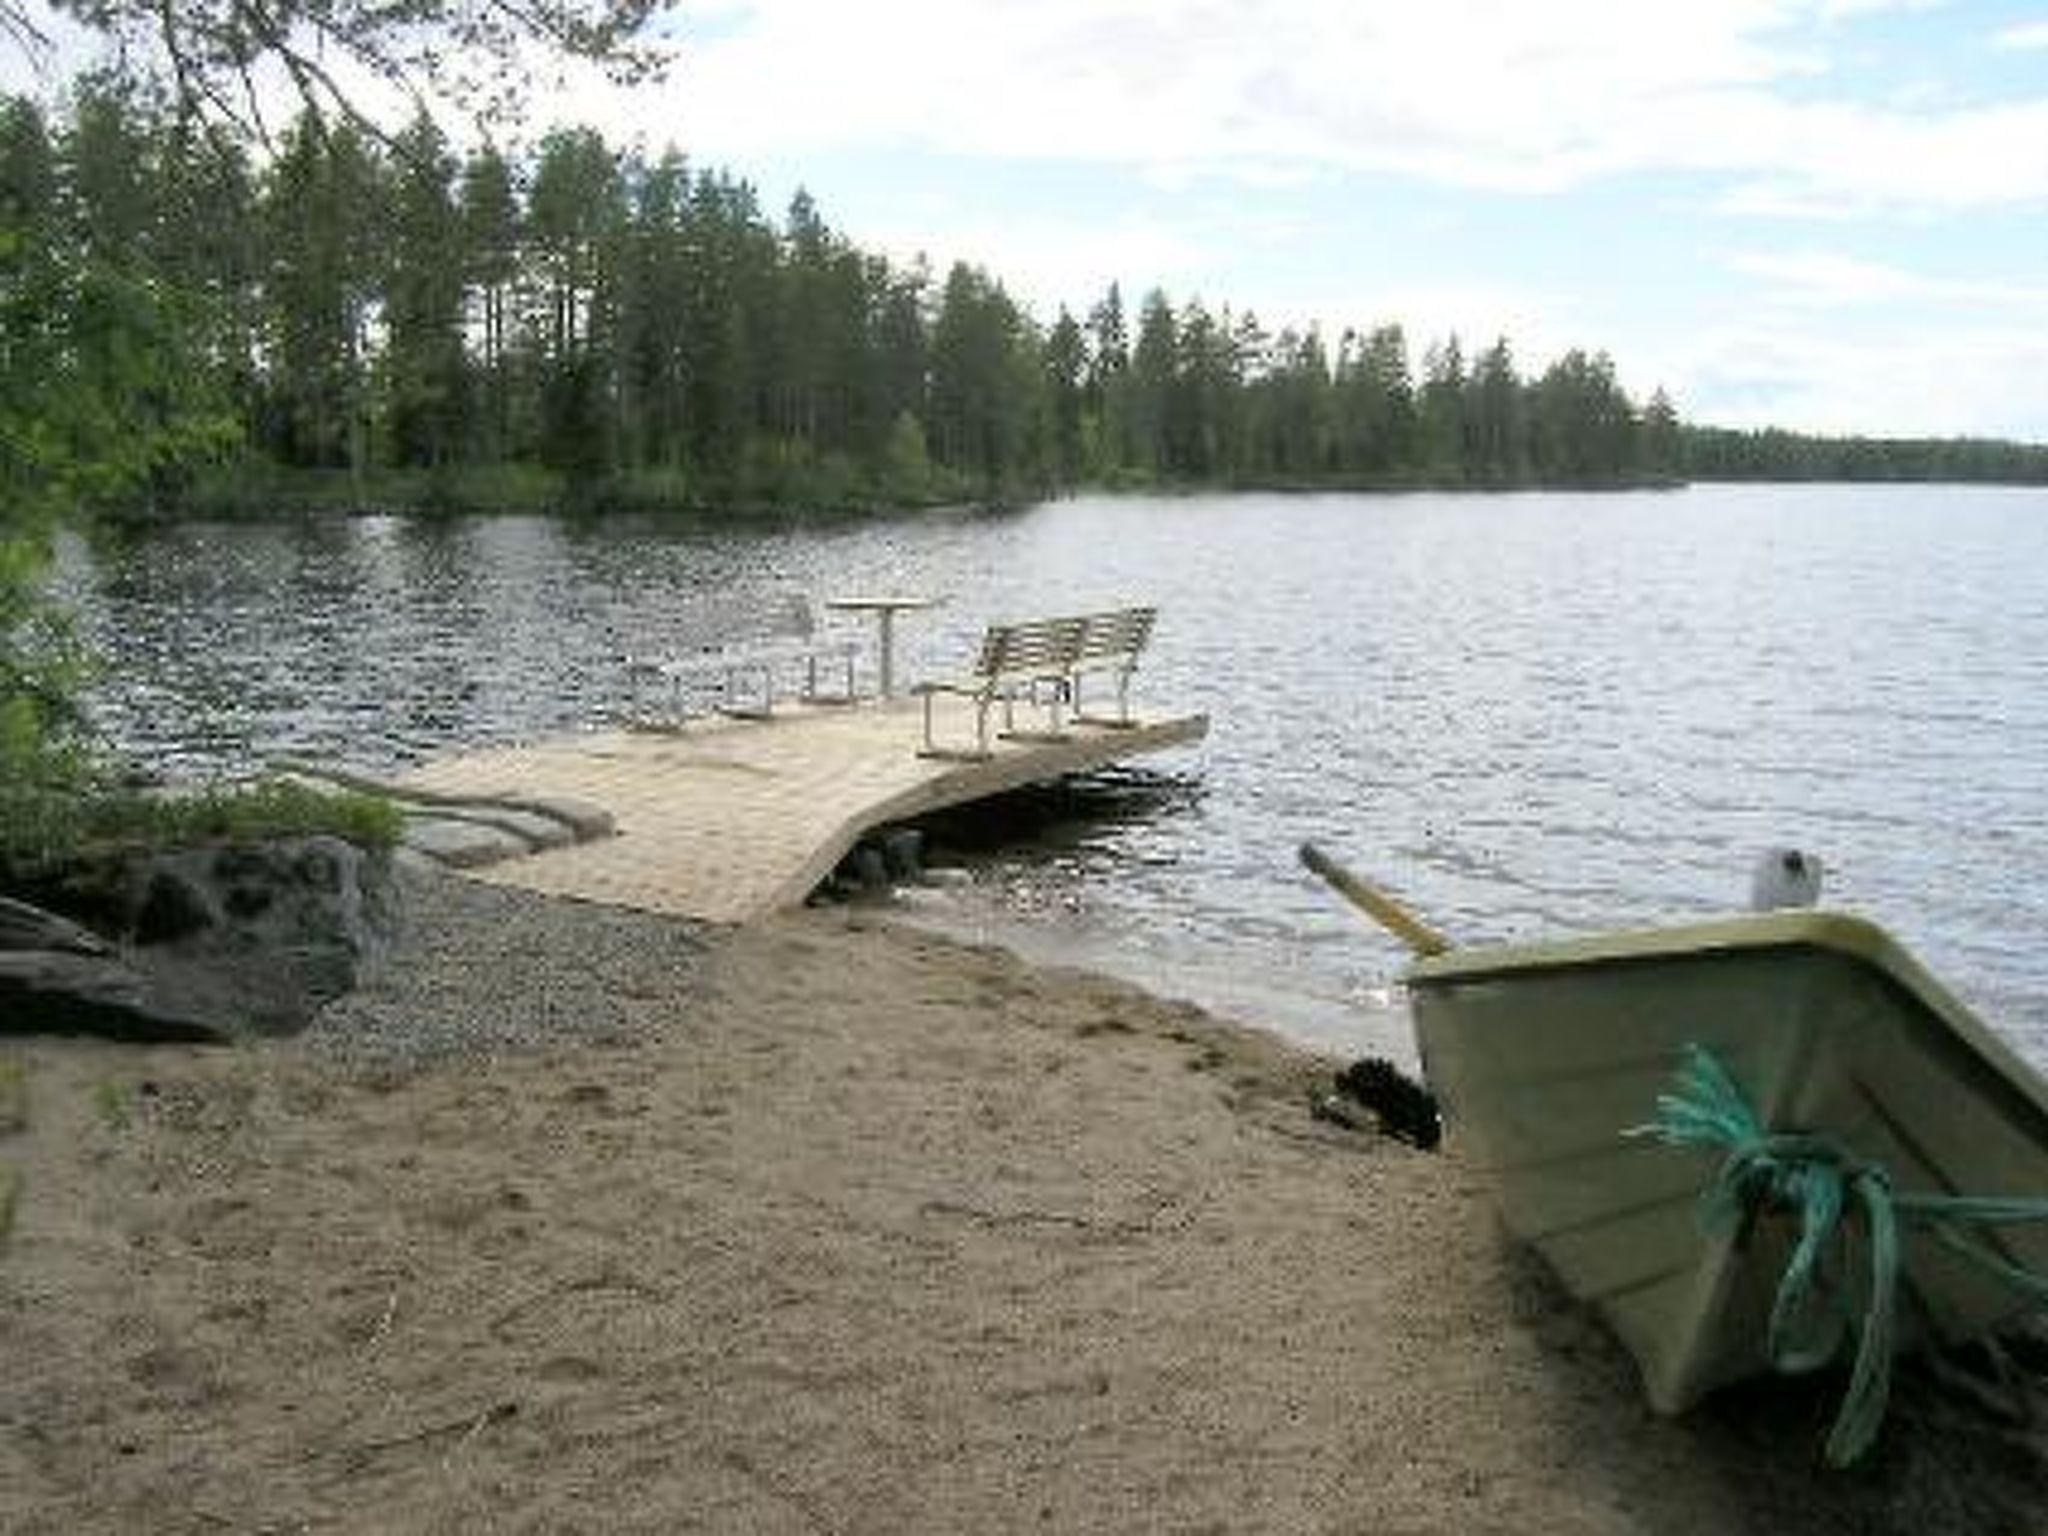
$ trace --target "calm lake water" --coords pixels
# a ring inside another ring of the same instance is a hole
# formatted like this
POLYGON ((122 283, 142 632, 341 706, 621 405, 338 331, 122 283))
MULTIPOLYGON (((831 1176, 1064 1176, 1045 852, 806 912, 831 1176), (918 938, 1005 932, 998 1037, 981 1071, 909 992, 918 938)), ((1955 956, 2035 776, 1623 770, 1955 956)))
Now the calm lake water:
POLYGON ((599 721, 626 703, 617 654, 653 650, 691 593, 709 589, 910 590, 951 598, 900 629, 899 677, 957 668, 986 620, 1150 600, 1163 609, 1156 652, 1135 697, 1209 711, 1211 739, 1087 796, 1087 814, 1042 828, 1030 846, 979 862, 973 887, 918 897, 921 918, 1045 957, 1119 973, 1327 1048, 1407 1052, 1394 981, 1403 958, 1298 868, 1295 845, 1315 838, 1463 939, 1527 937, 1702 915, 1741 905, 1757 851, 1784 842, 1820 852, 1828 866, 1828 903, 1876 916, 2039 1062, 2048 1065, 2048 493, 1940 487, 1705 487, 1679 493, 1073 499, 1024 511, 737 528, 674 520, 334 519, 263 526, 187 525, 121 545, 66 548, 59 578, 113 669, 95 710, 114 740, 178 774, 242 771, 273 752, 328 753, 376 769, 461 745, 528 737, 599 721))

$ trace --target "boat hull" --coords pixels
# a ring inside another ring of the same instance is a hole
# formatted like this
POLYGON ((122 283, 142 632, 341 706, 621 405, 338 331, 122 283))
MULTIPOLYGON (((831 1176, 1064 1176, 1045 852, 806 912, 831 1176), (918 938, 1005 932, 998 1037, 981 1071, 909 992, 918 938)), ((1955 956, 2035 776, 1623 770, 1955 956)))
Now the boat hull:
MULTIPOLYGON (((1636 1358, 1652 1406, 1677 1413, 1717 1386, 1768 1369, 1764 1346, 1772 1298, 1795 1232, 1789 1219, 1769 1216, 1737 1231, 1706 1232, 1697 1218, 1697 1198, 1719 1165, 1719 1155, 1628 1134, 1651 1119, 1689 1044, 1707 1047, 1728 1067, 1770 1129, 1822 1131, 1887 1169, 1900 1191, 2048 1196, 2048 1086, 1874 924, 1834 914, 1778 913, 1554 944, 1460 950, 1420 963, 1408 976, 1423 1064, 1462 1155, 1491 1176, 1506 1227, 1541 1254, 1572 1293, 1595 1306, 1636 1358)), ((1989 1331, 2019 1310, 2014 1293, 1930 1243, 1907 1245, 1908 1339, 1918 1328, 1955 1340, 1989 1331)), ((1996 1241, 2009 1258, 2048 1274, 2048 1231, 2007 1228, 1996 1241)), ((1850 1277, 1861 1280, 1862 1255, 1853 1254, 1850 1277)))

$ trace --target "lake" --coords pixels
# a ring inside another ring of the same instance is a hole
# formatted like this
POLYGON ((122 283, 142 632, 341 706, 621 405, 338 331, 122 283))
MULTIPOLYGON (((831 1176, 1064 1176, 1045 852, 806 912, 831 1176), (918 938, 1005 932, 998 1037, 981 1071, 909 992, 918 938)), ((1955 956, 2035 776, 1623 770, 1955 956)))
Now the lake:
POLYGON ((273 753, 328 753, 375 770, 459 746, 567 730, 615 714, 628 698, 617 655, 653 651, 690 593, 712 589, 909 590, 950 599, 899 628, 899 678, 957 669, 986 620, 1154 601, 1163 617, 1136 701, 1208 710, 1210 740, 1094 786, 1021 846, 974 860, 975 884, 916 898, 918 919, 1045 958, 1115 972, 1328 1049, 1409 1053, 1395 983, 1403 957, 1298 868, 1295 846, 1314 838, 1460 939, 1507 939, 1693 917, 1742 905, 1755 856, 1776 843, 1818 851, 1828 868, 1826 903, 1877 917, 2039 1063, 2048 1066, 2048 492, 1996 488, 1751 486, 1633 494, 1082 497, 1003 514, 955 512, 825 522, 767 521, 333 518, 259 525, 189 524, 106 545, 65 544, 58 579, 112 670, 93 707, 110 737, 176 775, 240 772, 273 753))

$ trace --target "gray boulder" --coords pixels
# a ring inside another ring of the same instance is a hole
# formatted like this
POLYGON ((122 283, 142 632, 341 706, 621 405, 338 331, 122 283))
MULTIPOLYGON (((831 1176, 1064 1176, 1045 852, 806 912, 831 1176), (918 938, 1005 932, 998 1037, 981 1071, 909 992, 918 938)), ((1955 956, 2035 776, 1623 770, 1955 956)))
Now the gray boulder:
POLYGON ((474 868, 531 853, 531 846, 509 830, 463 818, 434 815, 408 816, 403 836, 404 846, 452 869, 474 868))
POLYGON ((151 997, 148 980, 116 958, 68 950, 0 950, 0 1034, 88 1034, 129 1041, 218 1043, 230 1037, 224 1029, 176 1010, 151 997))
POLYGON ((246 844, 223 844, 132 856, 115 870, 109 923, 123 932, 119 946, 66 919, 21 902, 0 899, 0 1032, 93 1033, 132 1040, 211 1040, 249 1033, 288 1033, 303 1027, 324 1004, 348 992, 387 951, 400 917, 392 859, 332 837, 312 836, 246 844))
POLYGON ((386 952, 398 921, 396 888, 388 855, 367 852, 337 837, 309 837, 171 851, 138 859, 129 871, 135 943, 126 958, 148 980, 151 997, 177 1011, 264 1033, 290 1032, 304 1026, 321 1005, 347 992, 386 952))
POLYGON ((0 951, 50 951, 83 955, 110 955, 114 950, 106 940, 75 922, 22 901, 0 896, 0 951))

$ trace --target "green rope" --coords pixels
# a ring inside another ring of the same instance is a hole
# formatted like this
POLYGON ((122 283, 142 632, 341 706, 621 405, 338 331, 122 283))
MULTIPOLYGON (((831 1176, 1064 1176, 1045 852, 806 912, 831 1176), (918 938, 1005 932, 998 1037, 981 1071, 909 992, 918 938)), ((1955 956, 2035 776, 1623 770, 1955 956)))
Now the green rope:
POLYGON ((1772 1132, 1763 1125, 1738 1083, 1710 1050, 1696 1044, 1687 1046, 1674 1090, 1657 1097, 1655 1121, 1628 1134, 1653 1136, 1670 1146, 1729 1149, 1700 1198, 1701 1221, 1712 1231, 1738 1225, 1763 1212, 1797 1212, 1802 1226, 1773 1302, 1766 1351, 1775 1369, 1792 1374, 1813 1371, 1832 1361, 1851 1332, 1858 1338, 1848 1386, 1825 1446, 1829 1465, 1848 1466, 1867 1452, 1881 1426, 1889 1395, 1901 1250, 1901 1221, 1923 1228, 1944 1248, 1979 1266, 2037 1304, 2048 1304, 2048 1280, 2007 1260, 1971 1229, 2048 1220, 2048 1200, 1896 1193, 1886 1170, 1823 1133, 1772 1132), (1857 1319, 1826 1272, 1846 1249, 1846 1223, 1860 1212, 1866 1232, 1869 1256, 1868 1292, 1861 1319, 1857 1319))

